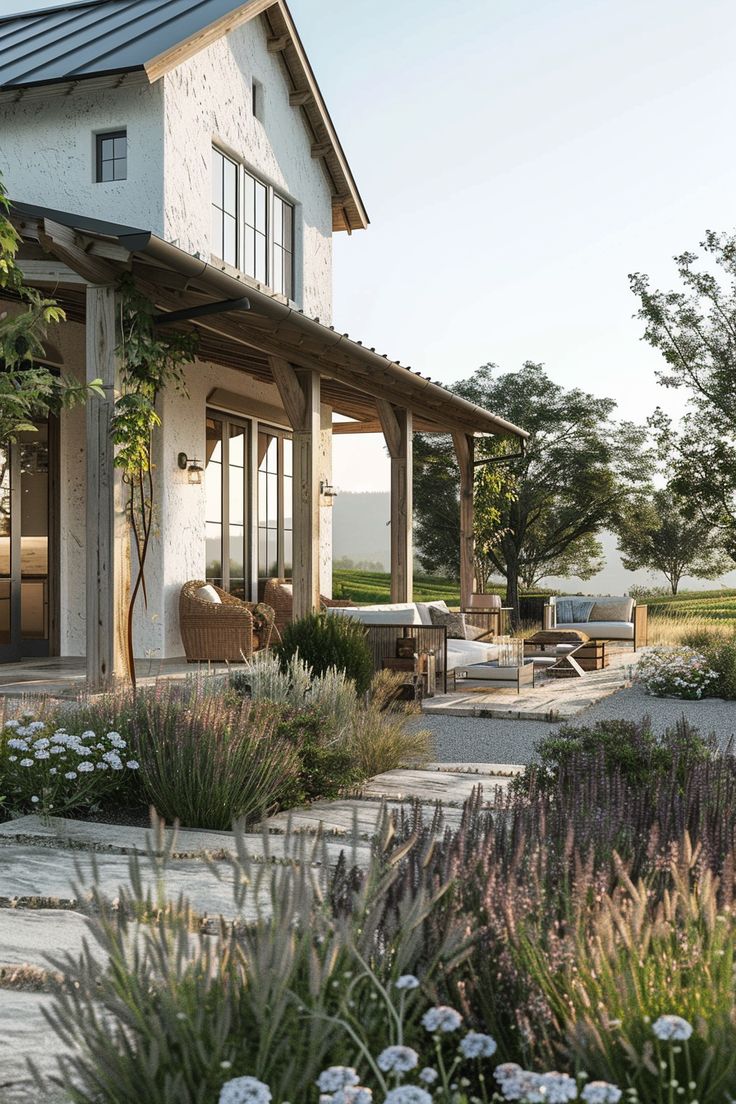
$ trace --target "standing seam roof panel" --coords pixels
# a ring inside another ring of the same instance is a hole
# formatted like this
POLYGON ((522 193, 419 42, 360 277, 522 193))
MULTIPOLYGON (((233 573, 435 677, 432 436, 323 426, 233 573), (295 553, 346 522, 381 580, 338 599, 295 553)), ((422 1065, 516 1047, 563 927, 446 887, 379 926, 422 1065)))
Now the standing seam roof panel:
POLYGON ((247 0, 152 0, 98 0, 94 3, 0 18, 0 87, 10 88, 47 83, 143 68, 147 62, 216 22, 224 16, 248 6, 247 0))

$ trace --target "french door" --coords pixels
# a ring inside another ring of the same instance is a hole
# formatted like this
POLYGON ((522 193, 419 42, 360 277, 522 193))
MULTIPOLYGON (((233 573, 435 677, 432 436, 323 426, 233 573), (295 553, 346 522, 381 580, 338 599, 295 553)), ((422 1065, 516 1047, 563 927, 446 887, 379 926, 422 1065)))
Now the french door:
POLYGON ((56 422, 37 422, 35 432, 20 433, 18 441, 0 449, 0 662, 9 662, 23 658, 49 655, 53 647, 55 632, 55 573, 54 506, 57 466, 56 422))

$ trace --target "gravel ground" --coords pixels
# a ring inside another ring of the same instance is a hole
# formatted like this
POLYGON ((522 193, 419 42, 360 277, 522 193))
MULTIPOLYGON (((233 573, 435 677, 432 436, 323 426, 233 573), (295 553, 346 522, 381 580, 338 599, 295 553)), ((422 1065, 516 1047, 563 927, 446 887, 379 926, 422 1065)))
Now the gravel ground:
MULTIPOLYGON (((519 764, 531 762, 535 756, 535 747, 539 740, 557 731, 560 726, 539 721, 524 721, 435 715, 422 718, 421 727, 428 729, 434 734, 436 745, 436 760, 443 762, 489 762, 519 764)), ((572 724, 590 724, 600 720, 615 719, 638 720, 647 714, 652 718, 655 730, 662 731, 683 717, 705 734, 714 733, 724 747, 732 738, 736 743, 736 703, 717 699, 695 702, 655 698, 648 695, 639 686, 618 691, 573 718, 572 724)))

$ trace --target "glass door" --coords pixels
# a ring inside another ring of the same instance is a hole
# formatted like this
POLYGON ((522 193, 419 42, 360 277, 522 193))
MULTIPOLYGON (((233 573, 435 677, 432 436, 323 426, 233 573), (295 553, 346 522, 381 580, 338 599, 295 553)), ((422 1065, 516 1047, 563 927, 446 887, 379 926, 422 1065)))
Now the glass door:
POLYGON ((51 613, 49 560, 51 520, 50 509, 50 427, 48 422, 39 422, 34 432, 21 433, 18 440, 0 451, 0 662, 8 662, 22 658, 49 655, 51 613))

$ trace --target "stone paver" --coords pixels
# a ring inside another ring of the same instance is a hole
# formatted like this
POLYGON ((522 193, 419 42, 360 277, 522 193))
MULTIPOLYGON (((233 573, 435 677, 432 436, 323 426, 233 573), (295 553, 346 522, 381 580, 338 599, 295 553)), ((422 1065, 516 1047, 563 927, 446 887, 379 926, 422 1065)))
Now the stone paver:
MULTIPOLYGON (((81 849, 146 855, 154 848, 155 836, 151 830, 132 826, 107 824, 63 818, 54 818, 48 823, 38 816, 30 815, 0 824, 0 845, 7 841, 25 844, 55 844, 81 849)), ((235 833, 193 829, 165 829, 163 845, 171 848, 172 859, 211 856, 219 858, 238 855, 235 833)), ((257 862, 280 861, 291 858, 306 859, 320 864, 323 857, 321 849, 305 857, 297 842, 259 832, 245 834, 241 839, 243 849, 249 858, 257 862)), ((324 846, 328 862, 335 864, 345 849, 345 844, 326 840, 324 846)), ((370 848, 363 846, 352 859, 362 866, 369 862, 370 848)))
MULTIPOLYGON (((375 835, 382 808, 381 802, 376 800, 345 799, 331 802, 316 802, 304 809, 276 814, 265 821, 264 826, 271 832, 285 832, 289 826, 292 831, 313 833, 319 831, 333 835, 349 837, 356 827, 361 839, 375 835)), ((413 815, 413 804, 406 802, 385 802, 387 812, 398 815, 413 815)), ((461 809, 445 808, 443 812, 443 826, 459 826, 461 819, 461 809)), ((424 805, 419 814, 430 820, 434 812, 434 805, 424 805)))
POLYGON ((0 966, 11 966, 28 965, 45 969, 49 968, 49 955, 54 958, 67 953, 77 956, 81 954, 85 940, 94 956, 102 961, 103 955, 98 943, 91 934, 89 926, 84 916, 70 910, 12 908, 0 909, 0 966))
POLYGON ((510 689, 489 690, 486 683, 459 680, 455 690, 423 700, 422 711, 428 715, 468 716, 553 722, 571 718, 629 684, 637 656, 629 649, 610 653, 610 666, 601 671, 587 672, 580 678, 552 679, 541 676, 536 688, 525 688, 519 695, 510 689))
POLYGON ((492 802, 496 789, 506 789, 510 781, 509 775, 504 776, 487 773, 473 772, 468 773, 456 771, 399 769, 376 776, 365 785, 363 791, 364 797, 400 800, 418 800, 424 803, 442 802, 448 804, 461 804, 470 797, 474 789, 483 786, 485 802, 492 802))
MULTIPOLYGON (((113 901, 119 897, 120 887, 129 884, 129 860, 123 855, 97 855, 23 845, 0 846, 0 907, 29 904, 48 907, 59 906, 73 908, 78 900, 74 886, 80 884, 83 892, 92 883, 93 865, 97 867, 99 888, 106 898, 113 901)), ((223 916, 230 920, 239 915, 233 903, 233 867, 225 863, 214 864, 219 876, 219 881, 203 862, 184 860, 168 866, 163 875, 161 885, 167 899, 174 901, 182 894, 186 896, 194 911, 201 916, 223 916)), ((159 873, 144 858, 140 863, 143 887, 157 900, 159 873)), ((246 896, 245 917, 255 917, 257 911, 253 895, 246 896)))
POLYGON ((42 1095, 33 1081, 27 1067, 27 1059, 31 1059, 44 1075, 53 1075, 58 1071, 57 1057, 68 1050, 44 1019, 43 1008, 49 1008, 52 998, 47 993, 21 992, 0 989, 0 1104, 57 1104, 69 1098, 50 1087, 42 1095))

